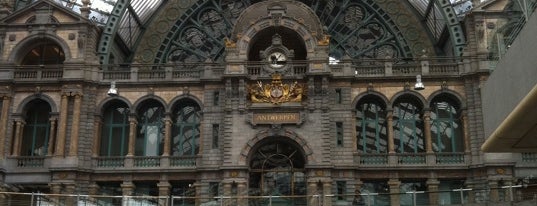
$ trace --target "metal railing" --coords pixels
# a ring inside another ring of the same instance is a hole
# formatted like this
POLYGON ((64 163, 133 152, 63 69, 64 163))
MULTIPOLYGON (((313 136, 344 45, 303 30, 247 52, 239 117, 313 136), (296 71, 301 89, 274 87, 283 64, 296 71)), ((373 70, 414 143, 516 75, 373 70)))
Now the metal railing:
POLYGON ((372 206, 377 205, 400 205, 415 206, 444 205, 448 206, 463 205, 479 206, 484 205, 537 205, 537 193, 534 189, 535 185, 525 188, 521 187, 475 188, 463 188, 433 191, 403 191, 395 193, 385 192, 371 192, 363 191, 359 193, 322 194, 302 195, 227 195, 181 196, 177 195, 161 196, 137 195, 98 195, 76 194, 57 194, 10 192, 0 192, 0 205, 19 206, 94 206, 107 206, 111 205, 132 206, 211 206, 260 205, 267 206, 288 205, 301 206, 299 205, 321 206, 328 202, 332 205, 372 206))

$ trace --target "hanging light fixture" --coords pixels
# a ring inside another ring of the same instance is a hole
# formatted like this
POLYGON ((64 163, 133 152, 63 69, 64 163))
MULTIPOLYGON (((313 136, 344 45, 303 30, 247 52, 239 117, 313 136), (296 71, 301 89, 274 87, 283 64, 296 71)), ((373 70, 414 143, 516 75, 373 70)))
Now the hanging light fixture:
POLYGON ((110 96, 117 96, 118 94, 118 92, 115 84, 117 83, 114 81, 112 81, 110 87, 110 88, 107 93, 110 96))
POLYGON ((424 90, 424 87, 425 89, 423 82, 422 84, 421 75, 417 75, 416 78, 416 83, 414 89, 417 90, 424 90))

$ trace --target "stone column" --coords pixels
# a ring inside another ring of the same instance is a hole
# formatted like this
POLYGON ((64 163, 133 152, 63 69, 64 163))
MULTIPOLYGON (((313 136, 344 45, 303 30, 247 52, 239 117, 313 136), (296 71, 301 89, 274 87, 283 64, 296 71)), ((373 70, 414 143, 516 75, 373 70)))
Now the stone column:
POLYGON ((430 111, 425 111, 424 116, 424 134, 426 146, 426 153, 431 154, 429 153, 433 153, 432 144, 431 128, 431 124, 430 111))
POLYGON ((159 205, 169 205, 170 200, 171 201, 168 197, 170 195, 170 191, 171 185, 168 181, 160 181, 157 185, 159 192, 159 196, 163 198, 159 198, 158 203, 159 201, 159 205), (165 197, 167 198, 164 198, 165 197))
POLYGON ((47 150, 47 154, 48 156, 52 156, 54 152, 54 145, 56 134, 56 123, 57 119, 54 117, 49 119, 50 125, 50 132, 48 146, 47 150))
POLYGON ((332 200, 333 196, 332 191, 332 182, 329 180, 325 180, 323 183, 323 193, 324 197, 323 206, 331 206, 332 204, 332 200))
POLYGON ((24 123, 24 121, 22 120, 16 120, 15 123, 15 132, 13 142, 12 156, 16 156, 15 157, 20 155, 21 140, 22 136, 22 131, 24 123))
POLYGON ((498 186, 498 182, 495 180, 489 180, 488 184, 489 184, 490 191, 489 198, 491 202, 498 202, 499 200, 498 186))
POLYGON ((130 116, 129 119, 129 124, 130 126, 129 131, 128 150, 127 156, 134 156, 135 144, 136 133, 137 123, 136 117, 132 116, 130 116))
POLYGON ((93 139, 92 156, 94 157, 98 157, 100 152, 100 148, 102 135, 101 133, 102 129, 102 120, 100 116, 95 116, 95 119, 93 127, 94 134, 93 135, 93 139))
POLYGON ((168 156, 172 153, 170 153, 171 149, 172 127, 172 121, 170 115, 168 113, 164 119, 165 126, 164 139, 163 153, 162 156, 168 156))
POLYGON ((11 98, 5 95, 2 99, 2 104, 0 120, 0 144, 1 142, 0 151, 0 159, 4 159, 6 145, 4 144, 6 141, 7 125, 8 121, 9 111, 10 102, 11 98))
POLYGON ((388 182, 390 193, 390 199, 391 205, 400 205, 400 186, 401 182, 397 179, 390 179, 388 182))
POLYGON ((321 195, 318 190, 317 187, 317 182, 313 181, 309 181, 311 182, 308 182, 308 186, 307 190, 308 196, 308 200, 309 204, 307 205, 318 206, 319 204, 320 196, 318 195, 321 195))
POLYGON ((236 205, 248 205, 248 199, 243 196, 248 194, 246 180, 243 181, 241 181, 237 182, 237 193, 239 197, 238 198, 237 202, 238 204, 236 205))
POLYGON ((388 149, 389 153, 395 153, 394 138, 393 120, 393 112, 394 111, 390 110, 388 111, 387 112, 387 119, 388 145, 388 149))
MULTIPOLYGON (((132 196, 133 192, 134 192, 135 186, 132 181, 125 181, 120 185, 122 189, 122 195, 125 196, 132 196)), ((127 203, 130 198, 131 197, 126 197, 122 199, 123 203, 122 205, 128 205, 125 203, 127 203)))
POLYGON ((427 190, 429 198, 429 205, 438 205, 439 203, 439 195, 438 191, 440 182, 436 179, 434 178, 430 178, 432 179, 428 179, 426 183, 427 185, 427 190))
MULTIPOLYGON (((76 192, 76 184, 74 183, 69 183, 65 184, 64 182, 65 186, 65 190, 64 194, 69 195, 77 195, 76 192)), ((76 201, 77 197, 73 196, 64 196, 63 199, 65 199, 65 205, 77 205, 76 201)))
POLYGON ((67 122, 68 102, 68 98, 67 94, 62 94, 61 98, 59 116, 59 123, 58 134, 55 149, 55 156, 64 156, 65 150, 66 133, 67 127, 67 122))
POLYGON ((49 183, 49 187, 51 192, 51 194, 56 194, 56 195, 52 195, 50 199, 54 202, 58 202, 59 198, 59 196, 55 196, 62 193, 61 192, 62 187, 61 183, 49 183))
POLYGON ((80 94, 75 94, 74 97, 74 101, 73 116, 71 130, 71 138, 69 150, 69 156, 77 156, 78 154, 79 131, 80 125, 81 106, 82 104, 82 95, 80 94))

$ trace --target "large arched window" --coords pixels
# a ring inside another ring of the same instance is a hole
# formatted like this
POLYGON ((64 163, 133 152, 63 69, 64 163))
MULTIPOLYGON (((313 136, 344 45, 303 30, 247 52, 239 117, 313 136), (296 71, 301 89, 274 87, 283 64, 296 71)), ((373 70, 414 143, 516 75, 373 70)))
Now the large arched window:
POLYGON ((26 123, 24 127, 22 142, 21 147, 21 156, 43 156, 47 155, 50 125, 49 122, 51 108, 49 104, 42 100, 38 99, 30 102, 27 106, 28 109, 26 113, 25 118, 26 123))
POLYGON ((416 153, 425 152, 425 141, 423 133, 423 121, 421 120, 422 110, 422 106, 419 102, 416 97, 410 95, 406 95, 397 99, 394 104, 393 109, 393 120, 394 140, 394 144, 396 152, 401 153, 416 153))
POLYGON ((101 138, 100 156, 123 156, 127 154, 128 150, 129 121, 128 120, 129 110, 128 105, 120 101, 116 101, 111 103, 105 108, 103 117, 102 140, 101 138))
POLYGON ((173 122, 172 137, 171 152, 173 156, 193 155, 198 154, 200 146, 200 132, 201 110, 200 106, 195 102, 191 100, 183 100, 178 103, 173 111, 173 122))
POLYGON ((388 142, 386 124, 386 106, 380 98, 371 95, 363 98, 359 101, 356 107, 356 126, 357 150, 363 153, 387 153, 387 148, 388 142))
POLYGON ((154 100, 149 100, 143 103, 137 113, 138 117, 138 126, 135 146, 135 156, 153 156, 162 155, 163 149, 164 115, 165 111, 163 106, 158 102, 154 100))
POLYGON ((50 42, 48 43, 38 44, 27 53, 22 60, 21 65, 47 65, 62 64, 65 60, 65 54, 61 47, 54 43, 50 42))
POLYGON ((463 152, 464 150, 463 135, 461 117, 459 110, 460 106, 453 100, 446 95, 442 95, 434 98, 431 104, 431 134, 433 149, 436 152, 463 152))
MULTIPOLYGON (((276 197, 271 200, 272 205, 305 205, 305 199, 301 198, 290 198, 285 196, 301 196, 306 195, 306 176, 304 172, 305 160, 303 153, 299 147, 294 143, 283 137, 270 137, 261 142, 257 143, 257 149, 254 149, 250 159, 250 172, 249 185, 250 189, 249 193, 253 196, 282 196, 284 197, 276 197)), ((268 199, 250 199, 250 205, 269 205, 268 199)))

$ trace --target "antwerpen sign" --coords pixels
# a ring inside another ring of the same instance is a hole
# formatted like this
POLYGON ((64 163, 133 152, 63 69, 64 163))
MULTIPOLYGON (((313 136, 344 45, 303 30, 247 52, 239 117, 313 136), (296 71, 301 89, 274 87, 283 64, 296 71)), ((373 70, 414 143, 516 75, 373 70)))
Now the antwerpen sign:
POLYGON ((252 123, 255 124, 296 124, 300 123, 300 114, 298 113, 254 113, 253 116, 252 123))

